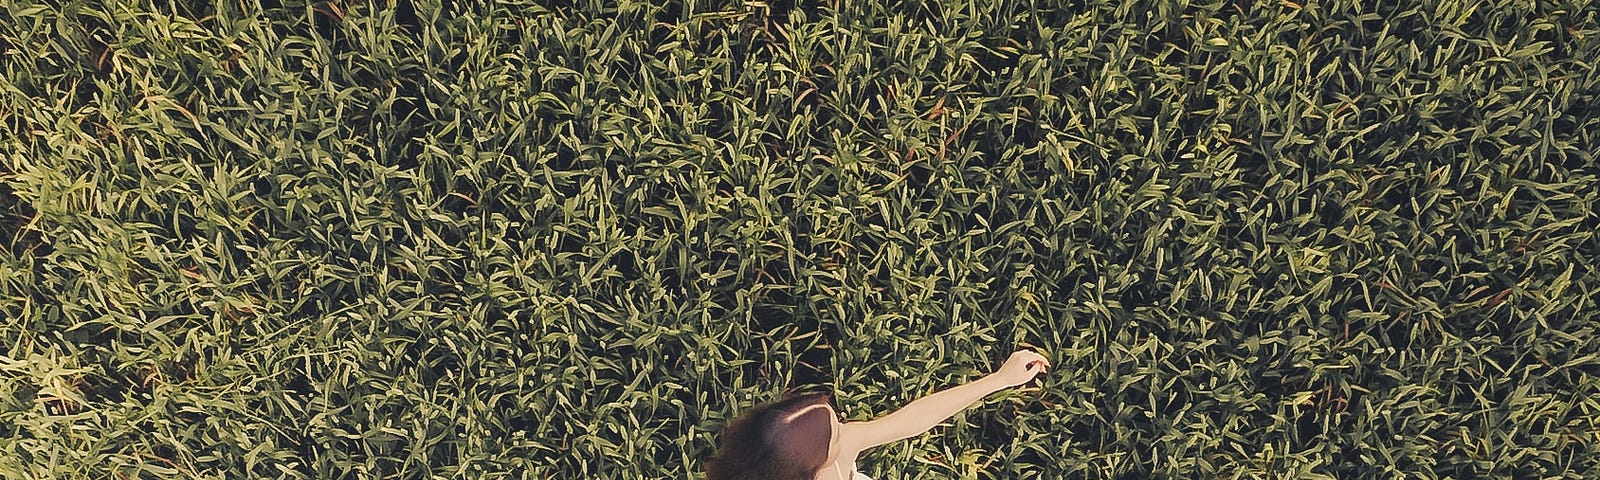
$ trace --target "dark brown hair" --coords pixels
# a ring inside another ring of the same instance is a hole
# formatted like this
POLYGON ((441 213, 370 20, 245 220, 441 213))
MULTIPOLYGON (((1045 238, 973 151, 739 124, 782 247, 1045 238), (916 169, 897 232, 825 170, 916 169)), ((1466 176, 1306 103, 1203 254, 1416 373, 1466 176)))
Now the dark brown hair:
POLYGON ((751 408, 729 423, 722 431, 720 447, 715 456, 706 466, 707 480, 811 480, 826 463, 832 432, 832 422, 825 410, 816 410, 786 423, 784 417, 811 406, 831 403, 827 394, 791 395, 781 400, 751 408))

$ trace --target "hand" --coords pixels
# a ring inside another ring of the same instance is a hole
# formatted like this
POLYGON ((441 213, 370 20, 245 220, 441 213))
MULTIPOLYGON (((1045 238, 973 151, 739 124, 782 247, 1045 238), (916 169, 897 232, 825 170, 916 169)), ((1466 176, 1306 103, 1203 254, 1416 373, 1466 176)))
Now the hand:
POLYGON ((997 371, 991 374, 1000 383, 1007 387, 1013 387, 1023 385, 1040 373, 1048 371, 1051 364, 1044 356, 1029 350, 1018 350, 1013 353, 1000 367, 997 371))

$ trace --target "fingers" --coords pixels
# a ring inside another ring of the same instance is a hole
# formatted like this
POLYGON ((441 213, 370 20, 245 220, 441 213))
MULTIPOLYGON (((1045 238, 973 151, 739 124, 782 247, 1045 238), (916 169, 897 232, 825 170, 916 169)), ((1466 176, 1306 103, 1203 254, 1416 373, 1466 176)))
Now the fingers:
POLYGON ((1029 350, 1017 350, 1012 355, 1012 359, 1023 362, 1026 370, 1033 371, 1037 368, 1041 372, 1048 372, 1052 365, 1047 358, 1036 352, 1029 350))
POLYGON ((1011 352, 1011 358, 1006 358, 1006 363, 1010 363, 1010 365, 1022 365, 1022 370, 1033 371, 1038 368, 1043 371, 1050 371, 1050 358, 1046 358, 1033 350, 1016 350, 1016 352, 1011 352))

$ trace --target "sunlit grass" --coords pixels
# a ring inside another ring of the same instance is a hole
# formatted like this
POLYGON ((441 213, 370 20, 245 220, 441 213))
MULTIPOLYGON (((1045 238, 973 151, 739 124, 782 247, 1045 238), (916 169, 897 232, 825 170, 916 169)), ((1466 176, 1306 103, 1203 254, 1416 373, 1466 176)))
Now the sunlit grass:
POLYGON ((1599 225, 1600 23, 1584 2, 1414 2, 1367 11, 1341 2, 1027 4, 1007 1, 792 5, 774 2, 512 2, 488 8, 408 1, 368 3, 222 2, 214 8, 125 2, 0 4, 0 478, 336 477, 693 478, 732 414, 795 387, 831 390, 845 415, 861 420, 992 369, 1016 345, 1038 346, 1056 366, 1040 387, 998 395, 925 436, 869 453, 859 465, 875 478, 1596 478, 1600 455, 1599 225))

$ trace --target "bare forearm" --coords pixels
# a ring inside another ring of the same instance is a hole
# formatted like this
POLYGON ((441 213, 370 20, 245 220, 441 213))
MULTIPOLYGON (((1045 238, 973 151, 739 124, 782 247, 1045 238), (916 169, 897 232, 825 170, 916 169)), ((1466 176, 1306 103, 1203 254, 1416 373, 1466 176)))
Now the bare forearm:
POLYGON ((1002 389, 1023 385, 1050 367, 1048 359, 1033 351, 1019 350, 1012 353, 997 371, 974 381, 937 392, 916 400, 889 414, 868 422, 853 422, 842 424, 839 434, 839 446, 844 455, 852 456, 859 452, 891 442, 921 434, 992 393, 1002 389))
POLYGON ((942 390, 913 401, 892 413, 872 422, 883 428, 895 439, 903 439, 918 435, 927 431, 990 394, 1007 387, 991 376, 986 376, 974 381, 942 390))

